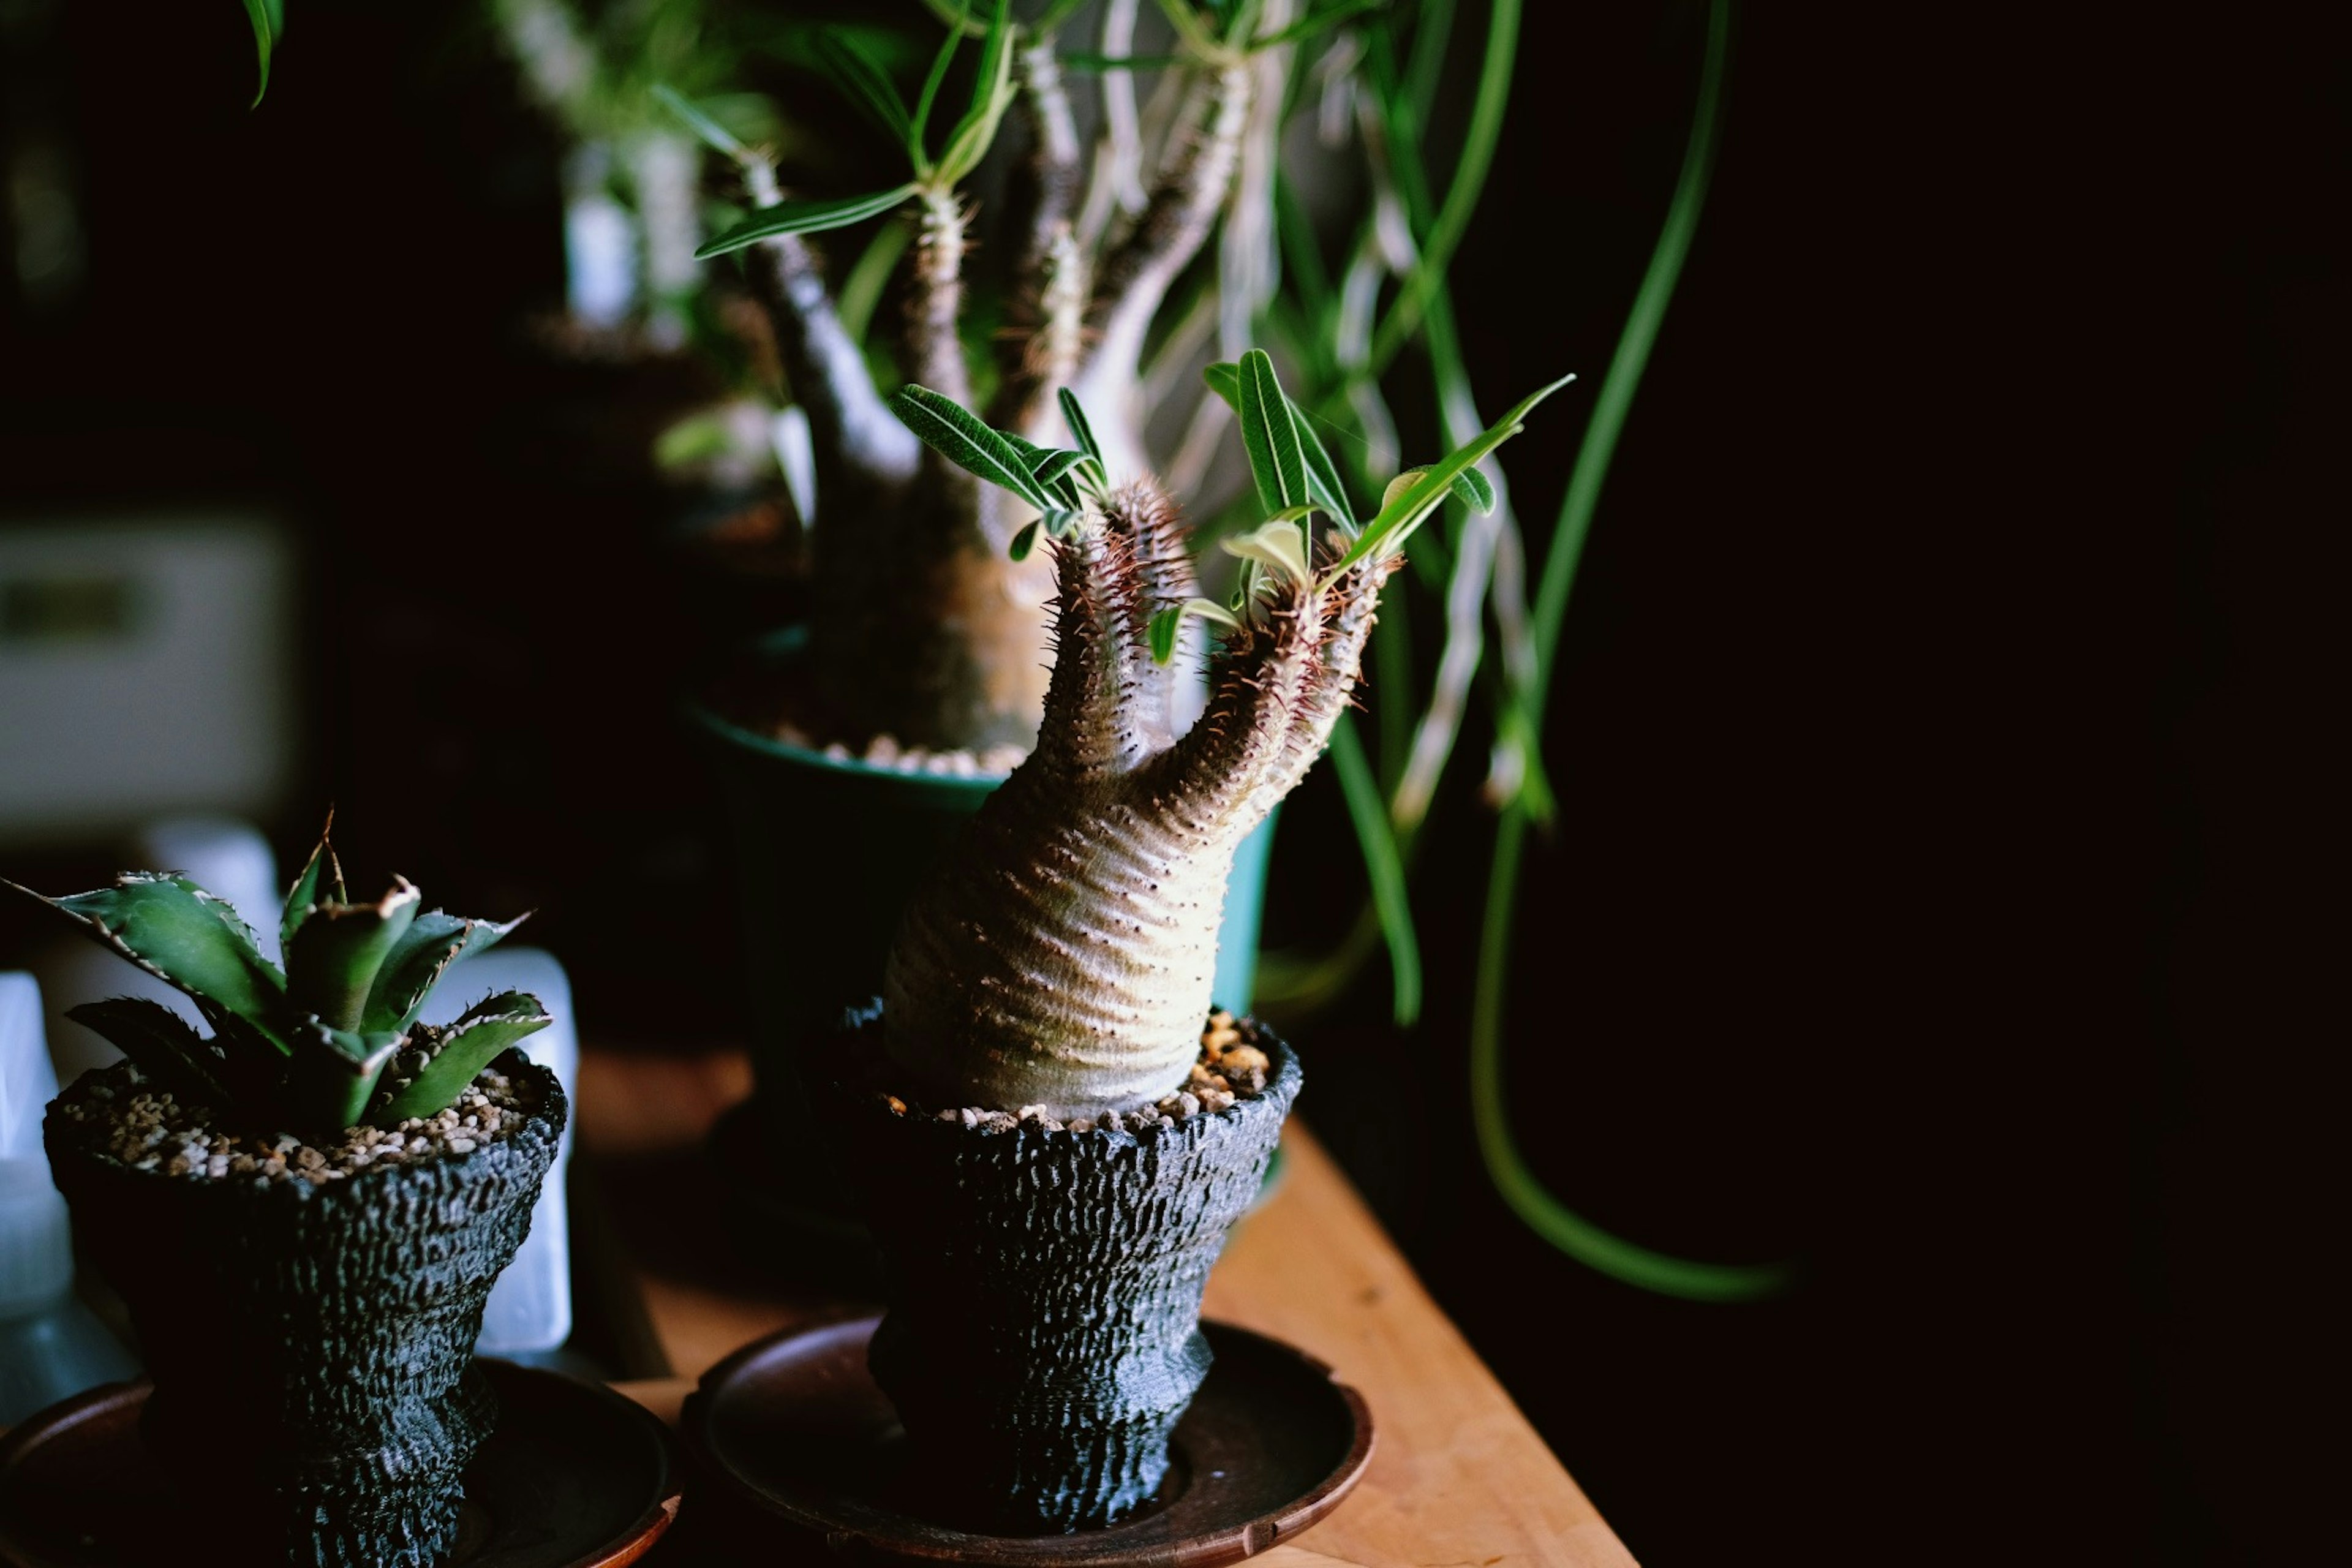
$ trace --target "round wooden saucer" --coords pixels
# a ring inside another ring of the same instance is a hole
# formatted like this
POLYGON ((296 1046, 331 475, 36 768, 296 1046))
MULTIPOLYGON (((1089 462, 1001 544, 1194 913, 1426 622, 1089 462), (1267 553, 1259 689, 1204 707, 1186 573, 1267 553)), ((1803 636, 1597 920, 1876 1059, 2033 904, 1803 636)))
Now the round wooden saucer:
MULTIPOLYGON (((478 1363, 501 1401, 499 1426, 467 1469, 459 1540, 449 1568, 619 1568, 640 1559, 675 1519, 680 1498, 667 1431, 653 1415, 608 1389, 561 1374, 487 1359, 478 1363)), ((145 1568, 182 1562, 254 1560, 232 1542, 203 1540, 146 1459, 137 1424, 151 1385, 141 1382, 101 1385, 35 1415, 0 1442, 0 1560, 26 1568, 145 1568)))
POLYGON ((833 1552, 879 1562, 1052 1564, 1058 1568, 1114 1568, 1145 1563, 1165 1568, 1207 1568, 1254 1555, 1303 1531, 1336 1508, 1361 1477, 1375 1437, 1367 1404, 1318 1361, 1283 1342, 1229 1324, 1203 1323, 1216 1362, 1175 1435, 1170 1481, 1138 1517, 1107 1528, 1069 1534, 1013 1537, 962 1531, 926 1519, 920 1487, 905 1471, 906 1442, 890 1404, 866 1371, 866 1349, 879 1320, 870 1316, 757 1340, 710 1370, 685 1404, 680 1427, 698 1479, 772 1531, 820 1536, 833 1552))

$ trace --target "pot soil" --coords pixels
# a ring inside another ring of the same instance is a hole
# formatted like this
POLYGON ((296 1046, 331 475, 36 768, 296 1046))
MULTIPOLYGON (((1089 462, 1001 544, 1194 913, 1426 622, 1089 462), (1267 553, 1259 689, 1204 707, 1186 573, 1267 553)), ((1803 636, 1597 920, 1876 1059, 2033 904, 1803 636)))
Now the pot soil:
MULTIPOLYGON (((1169 1439, 1213 1359, 1199 1322, 1202 1290, 1231 1226, 1253 1203, 1301 1078, 1295 1053, 1262 1026, 1244 1028, 1270 1062, 1263 1091, 1222 1110, 1146 1125, 1070 1132, 1034 1120, 970 1123, 956 1111, 894 1110, 887 1095, 835 1085, 824 1121, 884 1255, 887 1313, 873 1342, 869 1366, 907 1427, 922 1495, 940 1500, 940 1522, 1006 1533, 1066 1531, 1114 1522, 1150 1500, 1166 1476, 1169 1439)), ((880 1016, 878 1007, 853 1016, 848 1060, 878 1060, 880 1016)))
POLYGON ((87 1075, 49 1109, 44 1138, 79 1239, 128 1305, 155 1386, 141 1422, 145 1446, 188 1510, 190 1543, 230 1544, 240 1559, 314 1568, 432 1568, 456 1542, 463 1469, 497 1421, 497 1401, 471 1358, 487 1296, 521 1242, 568 1112, 555 1077, 511 1051, 494 1064, 518 1089, 525 1115, 500 1136, 423 1160, 376 1163, 340 1180, 209 1179, 125 1165, 61 1109, 119 1068, 87 1075))

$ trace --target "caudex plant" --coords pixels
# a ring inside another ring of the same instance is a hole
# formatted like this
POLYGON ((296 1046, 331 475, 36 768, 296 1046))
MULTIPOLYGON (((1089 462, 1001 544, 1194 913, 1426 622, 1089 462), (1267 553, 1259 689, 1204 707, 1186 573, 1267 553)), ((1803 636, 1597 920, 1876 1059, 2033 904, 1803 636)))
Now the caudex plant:
POLYGON ((268 961, 231 907, 185 878, 166 872, 125 873, 110 888, 53 900, 6 882, 69 918, 92 939, 190 996, 213 1032, 204 1036, 174 1011, 147 998, 117 998, 77 1005, 68 1015, 115 1044, 150 1083, 229 1122, 320 1141, 362 1123, 384 1127, 441 1112, 500 1052, 552 1021, 536 997, 514 991, 488 997, 445 1026, 418 1019, 437 984, 461 957, 488 949, 517 926, 423 910, 420 891, 400 877, 374 901, 351 902, 333 849, 324 836, 285 899, 280 925, 285 969, 268 961))
POLYGON ((1227 603, 1201 598, 1174 502, 1150 479, 1114 479, 1078 400, 1065 390, 1058 400, 1076 447, 1043 448, 921 385, 900 389, 891 404, 935 453, 1017 497, 1040 515, 1014 536, 1008 553, 1025 556, 1042 534, 1053 542, 1055 653, 1036 749, 984 805, 945 866, 908 907, 887 966, 884 1047, 907 1089, 934 1103, 1084 1116, 1148 1104, 1186 1079, 1209 1011, 1219 915, 1235 847, 1312 767, 1351 698, 1382 588, 1412 535, 1450 494, 1492 504, 1475 465, 1518 430, 1527 414, 1562 382, 1535 393, 1442 461, 1397 477, 1371 518, 1359 518, 1309 426, 1280 387, 1270 356, 1253 349, 1237 363, 1211 366, 1210 386, 1234 405, 1265 520, 1223 546, 1244 563, 1239 589, 1227 603), (1185 618, 1196 616, 1217 627, 1206 710, 1188 731, 1176 732, 1174 652, 1185 618))
MULTIPOLYGON (((700 249, 705 257, 739 253, 771 318, 791 396, 809 419, 814 483, 813 671, 817 726, 853 744, 887 732, 904 744, 952 751, 1028 743, 1043 710, 1045 574, 1009 547, 1040 508, 1022 484, 993 489, 891 419, 880 387, 805 237, 909 209, 914 217, 901 374, 961 408, 979 401, 963 334, 965 253, 982 241, 966 189, 1016 103, 1028 120, 1030 149, 992 239, 1013 262, 991 369, 987 422, 1040 445, 1067 439, 1056 391, 1073 387, 1100 416, 1100 443, 1122 472, 1141 468, 1145 342, 1174 286, 1207 242, 1233 186, 1255 106, 1280 108, 1263 80, 1293 43, 1361 9, 1340 5, 1294 20, 1291 0, 1160 0, 1176 41, 1162 73, 1174 102, 1163 152, 1147 180, 1140 169, 1129 58, 1107 62, 1106 139, 1088 175, 1055 36, 1078 5, 1057 0, 1019 23, 1008 0, 978 6, 928 0, 950 29, 912 99, 855 34, 824 34, 821 49, 833 77, 905 155, 908 178, 885 189, 851 195, 785 195, 773 163, 681 97, 672 106, 737 164, 754 211, 700 249), (969 41, 978 49, 971 90, 953 103, 945 89, 969 41)), ((1137 6, 1108 6, 1107 29, 1123 16, 1129 47, 1137 6)))

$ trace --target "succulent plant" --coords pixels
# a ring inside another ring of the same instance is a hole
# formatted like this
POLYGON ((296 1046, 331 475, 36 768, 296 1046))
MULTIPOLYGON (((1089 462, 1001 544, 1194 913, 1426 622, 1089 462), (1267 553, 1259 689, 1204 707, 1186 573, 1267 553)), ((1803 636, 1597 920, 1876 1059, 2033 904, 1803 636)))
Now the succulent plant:
POLYGON ((885 1048, 908 1089, 937 1103, 1083 1116, 1150 1102, 1185 1079, 1207 1015, 1224 884, 1237 844, 1297 784, 1322 751, 1355 686, 1381 591, 1409 536, 1450 493, 1492 504, 1475 465, 1517 431, 1547 386, 1439 463, 1398 477, 1375 516, 1360 524, 1310 427, 1281 389, 1270 356, 1254 349, 1239 363, 1211 366, 1209 384, 1235 406, 1265 521, 1224 546, 1244 562, 1240 589, 1226 605, 1200 598, 1174 502, 1148 479, 1112 484, 1076 397, 1061 396, 1078 449, 1041 448, 919 385, 900 390, 892 405, 934 451, 1020 496, 1041 514, 1012 544, 1024 554, 1043 531, 1055 550, 1056 650, 1037 748, 985 805, 950 859, 907 909, 885 973, 885 1048), (1197 615, 1221 627, 1204 714, 1181 736, 1171 721, 1172 654, 1185 617, 1197 615))
POLYGON ((518 926, 423 910, 420 891, 401 877, 373 902, 349 902, 340 866, 325 833, 288 893, 280 918, 284 971, 262 955, 252 932, 228 904, 182 876, 166 872, 124 873, 109 888, 52 900, 12 882, 4 883, 70 918, 85 934, 191 997, 212 1030, 208 1037, 161 1003, 130 996, 80 1005, 68 1014, 116 1045, 149 1081, 221 1117, 318 1141, 365 1121, 386 1127, 443 1110, 495 1056, 551 1021, 537 998, 513 991, 487 998, 445 1026, 422 1024, 418 1016, 437 984, 461 957, 487 949, 518 926))

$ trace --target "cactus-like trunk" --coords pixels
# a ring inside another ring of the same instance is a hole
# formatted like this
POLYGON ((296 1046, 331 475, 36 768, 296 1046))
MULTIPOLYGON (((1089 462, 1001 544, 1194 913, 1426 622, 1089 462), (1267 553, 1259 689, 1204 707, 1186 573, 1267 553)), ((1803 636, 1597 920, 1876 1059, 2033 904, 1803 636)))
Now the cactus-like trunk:
POLYGON ((1351 692, 1389 563, 1369 561, 1326 585, 1316 577, 1281 581, 1213 658, 1209 709, 1181 739, 1170 721, 1178 673, 1152 660, 1147 631, 1155 614, 1191 596, 1193 576, 1171 501, 1141 482, 1113 494, 1100 519, 1057 546, 1056 656, 1037 751, 988 802, 941 874, 909 905, 886 971, 886 1048, 907 1089, 935 1103, 1012 1110, 1041 1104, 1058 1118, 1146 1105, 1181 1083, 1197 1054, 1201 1021, 1211 1009, 1216 931, 1234 850, 1314 763, 1351 692))

